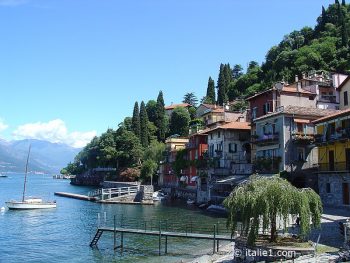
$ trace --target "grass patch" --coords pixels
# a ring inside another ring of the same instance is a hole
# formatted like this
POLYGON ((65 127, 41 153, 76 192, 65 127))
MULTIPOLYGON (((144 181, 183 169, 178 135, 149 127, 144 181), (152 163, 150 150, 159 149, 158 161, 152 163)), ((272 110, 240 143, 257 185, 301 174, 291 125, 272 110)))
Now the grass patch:
POLYGON ((331 253, 333 252, 337 252, 340 250, 337 248, 333 247, 320 244, 317 247, 316 253, 319 254, 327 253, 327 252, 331 253))

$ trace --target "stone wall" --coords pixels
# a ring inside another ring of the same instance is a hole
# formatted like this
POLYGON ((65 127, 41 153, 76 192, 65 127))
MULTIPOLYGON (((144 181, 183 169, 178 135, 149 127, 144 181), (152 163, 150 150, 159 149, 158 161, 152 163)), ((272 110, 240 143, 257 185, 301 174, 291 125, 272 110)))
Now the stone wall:
POLYGON ((346 183, 350 186, 350 174, 347 172, 339 173, 341 172, 318 173, 318 178, 319 194, 321 198, 324 205, 331 206, 340 206, 345 205, 344 202, 343 184, 346 183))

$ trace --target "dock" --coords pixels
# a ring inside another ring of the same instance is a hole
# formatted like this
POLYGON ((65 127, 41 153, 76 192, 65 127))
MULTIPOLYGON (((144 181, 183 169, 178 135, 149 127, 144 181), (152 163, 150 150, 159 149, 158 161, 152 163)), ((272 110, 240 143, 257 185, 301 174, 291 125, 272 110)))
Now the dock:
POLYGON ((65 197, 76 199, 90 201, 95 201, 96 199, 97 198, 85 195, 72 193, 64 192, 55 192, 54 195, 65 197))
MULTIPOLYGON (((103 233, 113 233, 114 249, 120 248, 122 253, 124 246, 124 236, 127 234, 136 234, 146 236, 158 236, 159 254, 160 256, 161 254, 162 243, 164 239, 164 250, 165 254, 168 253, 168 238, 179 238, 209 240, 213 241, 213 253, 218 252, 219 250, 219 241, 226 241, 230 242, 234 241, 234 238, 226 227, 217 223, 211 225, 203 223, 199 226, 196 226, 195 222, 191 221, 186 223, 182 222, 176 222, 172 219, 162 220, 157 220, 153 219, 149 220, 140 220, 123 217, 123 216, 118 220, 114 215, 113 223, 113 227, 105 225, 103 226, 98 226, 95 234, 90 243, 90 247, 97 248, 97 245, 103 233), (120 237, 120 245, 117 246, 117 233, 120 237)), ((98 215, 99 223, 101 218, 99 214, 98 215)), ((104 215, 106 224, 106 214, 105 217, 104 215)))

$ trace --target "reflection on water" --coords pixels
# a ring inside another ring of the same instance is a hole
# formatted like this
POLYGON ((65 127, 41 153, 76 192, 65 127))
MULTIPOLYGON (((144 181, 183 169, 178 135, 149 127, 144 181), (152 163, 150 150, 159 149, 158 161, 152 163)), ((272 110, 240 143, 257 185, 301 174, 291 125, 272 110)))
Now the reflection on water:
MULTIPOLYGON (((164 219, 182 221, 191 220, 197 224, 222 222, 226 219, 210 217, 198 209, 180 205, 176 203, 171 205, 157 204, 153 206, 129 205, 112 205, 95 203, 55 196, 58 205, 56 209, 19 211, 8 211, 0 212, 0 262, 107 262, 177 262, 183 258, 193 258, 193 255, 203 253, 203 249, 210 249, 212 241, 172 238, 168 238, 168 254, 164 256, 164 240, 162 246, 162 256, 158 257, 158 237, 150 237, 129 234, 124 236, 124 249, 122 254, 119 248, 114 252, 113 245, 113 234, 104 233, 99 242, 99 250, 89 248, 89 244, 95 233, 97 225, 97 213, 101 214, 101 223, 103 223, 105 211, 107 218, 107 224, 111 223, 114 215, 118 216, 123 215, 128 218, 136 218, 140 220, 160 220, 164 219)), ((53 193, 57 191, 79 193, 85 194, 92 188, 72 186, 67 180, 55 180, 50 176, 30 175, 28 179, 28 195, 47 197, 53 200, 53 193)), ((9 199, 16 199, 20 197, 23 185, 23 174, 13 174, 6 178, 2 178, 0 182, 0 207, 5 206, 5 202, 9 199)), ((120 244, 120 235, 117 235, 117 244, 120 244)))

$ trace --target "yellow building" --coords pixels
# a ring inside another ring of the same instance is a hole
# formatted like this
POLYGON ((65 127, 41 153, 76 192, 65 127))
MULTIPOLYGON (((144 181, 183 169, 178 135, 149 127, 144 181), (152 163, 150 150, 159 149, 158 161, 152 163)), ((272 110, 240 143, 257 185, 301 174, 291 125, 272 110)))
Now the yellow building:
POLYGON ((336 113, 319 119, 313 122, 315 124, 317 133, 316 144, 318 147, 318 157, 319 165, 318 179, 319 193, 324 204, 329 205, 350 205, 350 194, 349 196, 350 181, 350 109, 344 109, 346 110, 341 110, 336 113))

